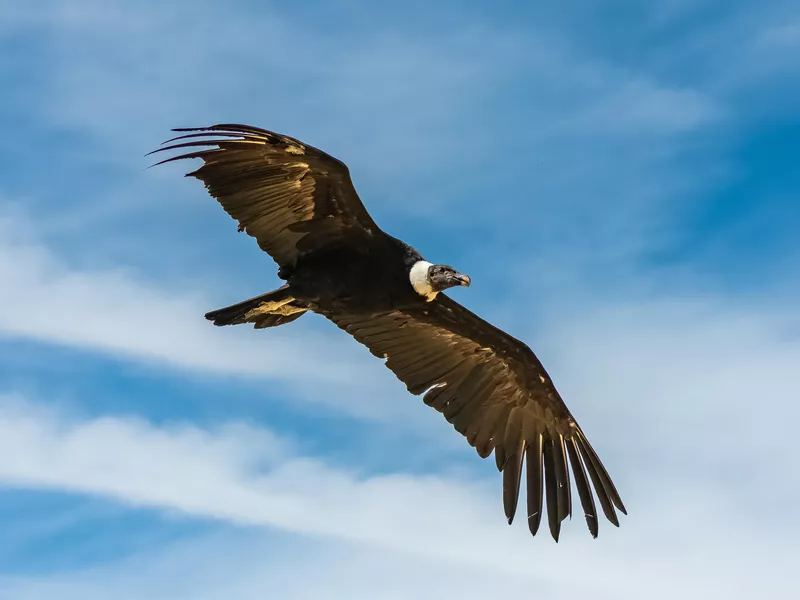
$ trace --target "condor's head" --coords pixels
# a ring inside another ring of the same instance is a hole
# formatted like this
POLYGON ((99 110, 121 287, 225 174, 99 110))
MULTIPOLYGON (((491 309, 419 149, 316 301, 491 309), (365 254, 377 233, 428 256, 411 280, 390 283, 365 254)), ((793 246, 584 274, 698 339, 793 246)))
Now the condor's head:
POLYGON ((457 286, 469 286, 471 282, 470 277, 457 271, 448 265, 435 265, 425 261, 417 261, 410 270, 409 277, 414 290, 428 301, 432 301, 438 293, 446 289, 457 286))

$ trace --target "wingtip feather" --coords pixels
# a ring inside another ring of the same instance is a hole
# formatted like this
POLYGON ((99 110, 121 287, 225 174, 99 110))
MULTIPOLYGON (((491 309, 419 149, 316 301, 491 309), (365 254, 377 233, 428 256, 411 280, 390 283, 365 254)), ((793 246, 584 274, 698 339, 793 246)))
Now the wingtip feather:
POLYGON ((535 536, 538 531, 541 521, 543 502, 543 469, 542 438, 541 434, 536 433, 530 441, 525 453, 526 459, 526 472, 528 525, 531 535, 535 536))

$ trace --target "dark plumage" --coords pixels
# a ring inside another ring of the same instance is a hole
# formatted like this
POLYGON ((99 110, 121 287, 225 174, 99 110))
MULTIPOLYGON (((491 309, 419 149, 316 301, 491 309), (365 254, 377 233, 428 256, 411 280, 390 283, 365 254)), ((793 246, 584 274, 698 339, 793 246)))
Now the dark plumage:
POLYGON ((440 291, 458 285, 469 286, 469 278, 444 265, 430 265, 415 249, 383 232, 372 219, 356 193, 345 164, 319 150, 290 137, 245 125, 217 125, 207 128, 174 130, 184 133, 159 150, 189 150, 160 163, 189 158, 202 158, 203 166, 189 174, 201 180, 230 216, 279 264, 278 275, 288 283, 277 290, 205 315, 217 325, 253 323, 256 328, 277 326, 295 320, 309 310, 325 316, 383 360, 411 392, 441 413, 485 459, 494 451, 498 469, 502 471, 504 511, 510 524, 516 512, 524 461, 526 468, 528 526, 534 535, 540 526, 544 499, 552 538, 558 540, 561 522, 571 514, 571 471, 591 535, 597 536, 598 521, 592 488, 607 519, 618 526, 615 508, 625 513, 625 508, 605 468, 558 393, 543 366, 528 346, 485 321, 440 291))

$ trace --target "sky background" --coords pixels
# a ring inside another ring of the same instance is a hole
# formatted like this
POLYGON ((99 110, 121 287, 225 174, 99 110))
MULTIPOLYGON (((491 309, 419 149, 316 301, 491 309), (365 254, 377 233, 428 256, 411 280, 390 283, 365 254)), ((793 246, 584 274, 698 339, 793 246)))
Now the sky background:
POLYGON ((793 0, 713 2, 701 0, 514 2, 359 2, 0 0, 0 597, 4 600, 215 600, 271 598, 421 599, 506 597, 633 599, 798 597, 800 475, 795 425, 800 417, 800 284, 800 6, 793 0), (506 526, 494 460, 483 462, 443 418, 414 397, 360 345, 314 314, 279 329, 213 328, 202 314, 278 286, 275 266, 186 172, 190 164, 150 168, 145 154, 170 136, 170 127, 245 122, 295 136, 347 162, 361 197, 379 224, 436 262, 451 264, 472 277, 474 285, 451 296, 533 347, 611 473, 630 512, 617 530, 604 520, 594 541, 579 516, 564 526, 558 545, 545 532, 531 539, 523 518, 506 526))

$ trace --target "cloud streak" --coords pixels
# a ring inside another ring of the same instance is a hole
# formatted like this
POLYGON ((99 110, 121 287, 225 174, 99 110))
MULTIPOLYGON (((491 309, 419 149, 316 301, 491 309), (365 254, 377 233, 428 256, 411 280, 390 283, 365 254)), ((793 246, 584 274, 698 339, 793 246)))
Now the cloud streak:
MULTIPOLYGON (((266 345, 244 335, 232 339, 209 326, 202 316, 209 304, 201 304, 201 295, 167 290, 139 280, 129 271, 123 269, 94 271, 70 269, 50 253, 48 249, 18 233, 27 229, 26 224, 15 220, 0 220, 0 273, 5 284, 0 292, 0 331, 6 335, 103 351, 136 358, 151 363, 166 362, 174 367, 225 373, 294 378, 302 372, 303 356, 326 353, 330 342, 322 335, 305 344, 292 342, 279 330, 266 345)), ((328 353, 314 373, 323 379, 335 381, 348 376, 334 354, 328 353)))
MULTIPOLYGON (((526 581, 560 590, 564 597, 593 590, 601 597, 611 593, 635 599, 643 586, 669 581, 653 590, 656 598, 666 598, 684 588, 725 590, 731 598, 745 597, 770 572, 775 592, 788 579, 782 567, 796 552, 790 533, 738 512, 714 481, 693 480, 691 496, 681 499, 670 489, 682 489, 686 482, 676 473, 663 472, 649 480, 654 488, 636 493, 636 510, 620 530, 605 529, 600 541, 588 539, 578 518, 569 526, 565 542, 557 547, 545 536, 530 541, 523 522, 509 528, 504 523, 487 481, 444 473, 416 477, 399 473, 367 477, 300 453, 266 430, 233 423, 206 430, 185 423, 158 427, 136 418, 87 419, 7 396, 0 403, 0 482, 5 485, 70 491, 104 497, 135 506, 182 512, 193 516, 317 537, 331 550, 348 544, 375 549, 369 560, 387 567, 386 557, 397 553, 403 561, 421 565, 426 561, 450 565, 453 573, 465 567, 491 577, 511 578, 510 588, 521 589, 526 581), (749 554, 740 553, 734 540, 748 538, 749 554), (739 581, 725 580, 732 571, 739 573, 739 581), (572 577, 578 564, 583 577, 572 577)), ((354 566, 353 561, 333 561, 346 571, 354 566)), ((300 573, 311 567, 307 562, 294 568, 300 573)), ((309 582, 296 590, 316 588, 309 582)))
POLYGON ((217 329, 202 317, 213 305, 201 290, 172 289, 142 279, 130 269, 90 269, 69 267, 32 236, 30 223, 25 219, 0 216, 0 277, 5 284, 0 289, 0 336, 61 346, 135 362, 160 371, 175 371, 190 376, 236 377, 251 380, 270 380, 276 383, 275 395, 312 404, 327 405, 343 413, 369 419, 399 418, 413 423, 415 412, 408 403, 397 402, 405 388, 365 350, 333 326, 316 317, 309 325, 299 323, 266 332, 246 327, 217 329))

